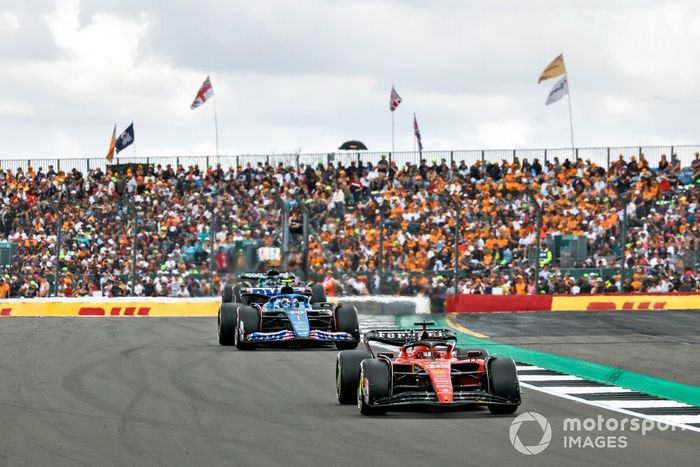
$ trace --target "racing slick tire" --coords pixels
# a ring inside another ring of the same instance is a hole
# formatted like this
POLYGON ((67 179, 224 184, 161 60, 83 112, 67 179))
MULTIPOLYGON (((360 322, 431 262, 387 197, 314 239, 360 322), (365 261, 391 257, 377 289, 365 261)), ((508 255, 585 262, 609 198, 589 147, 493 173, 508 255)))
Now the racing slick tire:
POLYGON ((328 301, 326 295, 325 290, 322 284, 313 284, 311 287, 311 291, 312 293, 310 301, 312 304, 317 303, 323 303, 328 301))
POLYGON ((362 361, 360 368, 360 380, 358 386, 358 407, 362 415, 384 415, 388 410, 384 407, 374 407, 370 405, 379 399, 390 395, 390 373, 387 364, 377 359, 367 359, 362 361))
POLYGON ((357 403, 358 388, 360 379, 360 366, 363 360, 371 358, 371 354, 367 351, 362 349, 356 350, 347 350, 339 352, 336 361, 336 394, 339 403, 345 405, 357 403))
POLYGON ((225 284, 223 289, 222 296, 222 303, 229 303, 233 302, 233 286, 230 284, 225 284))
POLYGON ((248 334, 259 330, 259 313, 257 309, 249 306, 239 306, 237 309, 235 335, 235 345, 238 350, 253 350, 257 347, 257 343, 245 342, 241 333, 248 334))
POLYGON ((471 349, 467 348, 458 348, 456 352, 456 355, 458 359, 466 359, 467 357, 467 352, 479 351, 482 354, 477 358, 485 359, 487 358, 489 354, 487 350, 485 349, 475 348, 471 349))
POLYGON ((360 339, 359 323, 357 311, 354 306, 344 307, 338 306, 335 312, 335 317, 336 331, 349 333, 353 337, 354 341, 336 341, 336 348, 340 350, 353 349, 358 346, 360 339))
POLYGON ((222 303, 219 309, 217 322, 218 328, 218 338, 220 345, 227 346, 234 345, 236 325, 236 312, 239 304, 227 303, 222 303))
POLYGON ((488 405, 489 411, 493 414, 511 414, 516 411, 520 403, 520 391, 515 362, 510 358, 493 358, 488 361, 491 384, 491 389, 493 394, 507 399, 514 402, 511 404, 496 404, 488 405))

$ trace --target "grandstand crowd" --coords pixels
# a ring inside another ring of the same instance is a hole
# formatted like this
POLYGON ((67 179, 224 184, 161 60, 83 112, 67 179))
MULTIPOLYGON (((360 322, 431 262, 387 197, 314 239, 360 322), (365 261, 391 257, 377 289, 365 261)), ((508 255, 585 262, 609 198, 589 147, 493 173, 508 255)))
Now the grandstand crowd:
POLYGON ((303 203, 310 212, 310 225, 317 234, 310 243, 308 268, 315 278, 325 284, 330 293, 362 294, 375 293, 423 294, 440 296, 454 292, 453 273, 456 214, 459 209, 459 263, 462 273, 456 287, 459 292, 503 294, 700 291, 700 235, 697 216, 700 185, 700 154, 696 154, 691 166, 683 167, 673 155, 651 168, 644 156, 620 157, 606 169, 587 160, 510 160, 472 163, 422 160, 400 166, 384 158, 375 164, 359 162, 293 166, 261 164, 236 167, 137 166, 119 174, 107 168, 63 171, 54 168, 0 169, 0 237, 18 244, 18 253, 0 277, 0 297, 71 296, 91 295, 204 296, 219 293, 223 281, 230 280, 241 265, 229 249, 238 240, 258 240, 265 246, 275 246, 283 219, 278 201, 289 203, 292 249, 297 252, 288 260, 291 270, 303 267, 299 250, 303 203), (572 268, 587 268, 585 275, 561 266, 545 245, 548 235, 586 236, 589 255, 573 262, 572 268), (539 258, 531 258, 536 239, 536 203, 541 207, 543 252, 539 258), (54 277, 59 217, 61 245, 59 289, 55 292, 46 280, 54 277), (138 214, 135 280, 132 284, 134 214, 138 214), (381 219, 384 223, 381 276, 378 266, 381 219), (628 275, 620 277, 622 251, 628 275), (540 262, 538 281, 532 259, 540 262))

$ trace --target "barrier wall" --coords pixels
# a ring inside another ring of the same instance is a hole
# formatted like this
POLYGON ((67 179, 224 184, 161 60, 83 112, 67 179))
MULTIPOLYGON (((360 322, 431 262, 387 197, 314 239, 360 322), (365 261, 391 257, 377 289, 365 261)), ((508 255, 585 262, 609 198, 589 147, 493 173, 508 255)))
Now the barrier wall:
MULTIPOLYGON (((65 299, 61 301, 55 298, 15 299, 0 300, 0 317, 61 317, 84 316, 134 316, 138 317, 153 316, 216 316, 221 302, 220 297, 194 298, 140 297, 108 298, 97 297, 93 298, 65 299)), ((361 314, 391 315, 412 314, 430 314, 430 303, 428 298, 423 296, 413 297, 377 296, 353 297, 329 297, 329 301, 341 302, 356 306, 361 314)))
POLYGON ((505 295, 474 295, 462 294, 446 298, 446 312, 451 313, 492 312, 560 311, 592 311, 657 310, 700 310, 700 293, 672 293, 670 294, 606 294, 584 295, 539 295, 527 296, 505 295))
POLYGON ((18 299, 0 300, 0 317, 60 317, 83 316, 134 316, 138 317, 157 316, 217 316, 221 299, 217 297, 197 299, 157 298, 150 297, 146 298, 126 297, 124 298, 87 298, 58 300, 54 298, 18 299))
POLYGON ((430 314, 430 299, 422 294, 414 297, 383 295, 375 296, 350 296, 328 297, 329 302, 340 302, 350 305, 355 306, 359 314, 380 315, 426 314, 430 314))

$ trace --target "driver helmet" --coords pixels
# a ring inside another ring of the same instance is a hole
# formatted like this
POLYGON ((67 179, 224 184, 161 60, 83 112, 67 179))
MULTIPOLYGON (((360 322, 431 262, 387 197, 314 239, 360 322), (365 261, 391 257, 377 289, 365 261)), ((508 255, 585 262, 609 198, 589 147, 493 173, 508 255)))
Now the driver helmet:
POLYGON ((283 294, 293 294, 294 292, 294 288, 288 285, 285 285, 281 287, 280 293, 283 294))
POLYGON ((413 350, 416 359, 417 358, 430 358, 431 356, 430 348, 428 346, 422 345, 416 345, 413 350))

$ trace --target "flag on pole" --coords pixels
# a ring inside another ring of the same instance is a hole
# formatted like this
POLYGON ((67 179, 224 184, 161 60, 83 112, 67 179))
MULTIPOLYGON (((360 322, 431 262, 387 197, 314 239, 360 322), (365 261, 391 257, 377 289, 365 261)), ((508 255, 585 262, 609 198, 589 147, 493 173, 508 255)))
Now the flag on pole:
POLYGON ((208 76, 203 83, 200 88, 194 100, 191 105, 191 109, 195 109, 205 103, 209 98, 213 97, 214 93, 212 85, 209 76, 208 76))
POLYGON ((115 146, 117 154, 118 153, 130 145, 134 142, 134 134, 133 121, 120 135, 117 140, 115 146))
POLYGON ((566 70, 563 57, 563 54, 561 54, 553 60, 544 70, 539 77, 538 84, 542 81, 559 76, 566 73, 566 70))
POLYGON ((417 122, 416 115, 414 112, 414 133, 417 140, 419 153, 422 153, 423 148, 421 135, 419 127, 417 122))
POLYGON ((110 163, 112 162, 114 155, 116 143, 116 125, 115 123, 113 130, 107 155, 106 156, 107 161, 110 163))
POLYGON ((393 86, 392 87, 390 97, 390 111, 394 111, 402 101, 401 97, 398 94, 393 86))
POLYGON ((545 105, 549 105, 556 102, 562 98, 569 93, 567 76, 565 74, 562 78, 557 81, 550 92, 546 101, 545 105))

